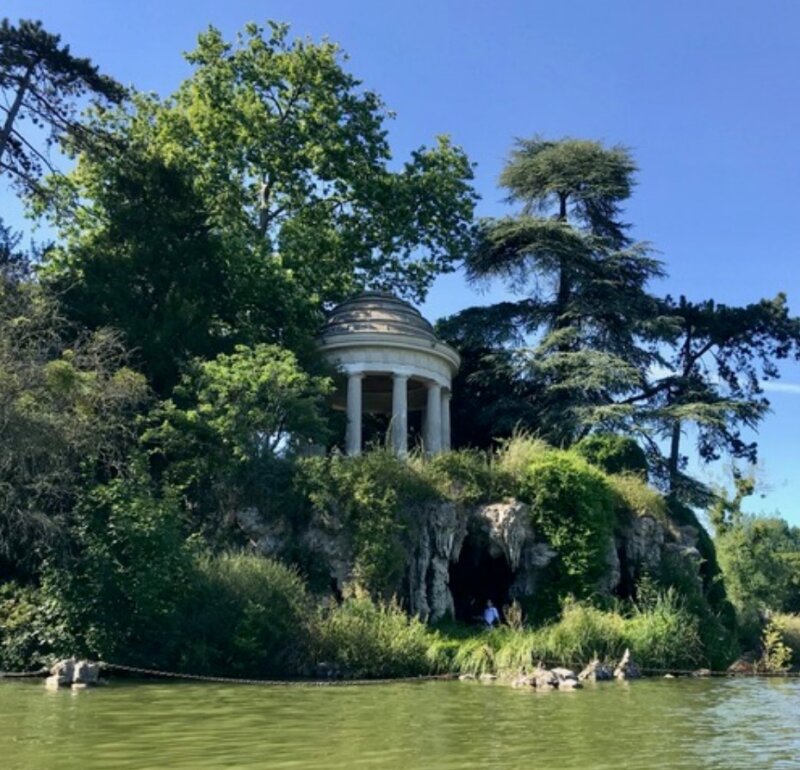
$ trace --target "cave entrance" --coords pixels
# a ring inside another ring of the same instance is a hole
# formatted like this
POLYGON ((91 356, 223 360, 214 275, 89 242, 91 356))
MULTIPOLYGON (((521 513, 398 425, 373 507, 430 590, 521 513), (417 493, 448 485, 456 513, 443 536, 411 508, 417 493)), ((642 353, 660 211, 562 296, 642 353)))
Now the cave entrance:
POLYGON ((471 534, 466 537, 457 562, 450 564, 449 583, 454 602, 455 619, 464 622, 479 622, 487 600, 491 600, 501 613, 504 606, 510 604, 510 589, 514 579, 514 575, 504 555, 493 555, 486 539, 471 534))

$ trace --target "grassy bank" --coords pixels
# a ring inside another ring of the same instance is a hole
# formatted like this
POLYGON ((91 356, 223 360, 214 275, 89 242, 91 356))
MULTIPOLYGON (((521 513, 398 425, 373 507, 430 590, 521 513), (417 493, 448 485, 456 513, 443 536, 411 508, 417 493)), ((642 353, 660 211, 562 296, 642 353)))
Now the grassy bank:
POLYGON ((173 604, 162 607, 161 625, 137 625, 136 618, 128 618, 127 646, 102 635, 71 630, 71 617, 60 614, 46 595, 6 589, 0 602, 0 662, 5 670, 37 667, 59 656, 78 654, 120 663, 193 673, 241 676, 313 676, 322 671, 345 677, 395 677, 447 672, 513 674, 527 670, 540 661, 577 667, 596 656, 613 662, 629 647, 640 666, 656 668, 691 667, 708 664, 696 619, 673 590, 657 595, 644 608, 623 602, 610 609, 599 609, 583 602, 568 602, 555 620, 535 628, 498 628, 491 631, 455 624, 433 628, 410 616, 395 602, 376 602, 365 595, 328 606, 318 604, 295 571, 275 561, 244 554, 228 554, 216 557, 197 557, 192 576, 176 589, 173 604))

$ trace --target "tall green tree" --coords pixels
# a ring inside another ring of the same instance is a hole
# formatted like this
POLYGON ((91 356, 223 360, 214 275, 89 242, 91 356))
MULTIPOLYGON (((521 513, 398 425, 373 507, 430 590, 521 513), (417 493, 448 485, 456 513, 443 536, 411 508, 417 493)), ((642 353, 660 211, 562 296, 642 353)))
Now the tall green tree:
POLYGON ((84 146, 97 137, 75 117, 77 106, 88 97, 99 103, 119 103, 124 97, 125 91, 119 84, 99 72, 89 59, 73 56, 68 45, 62 45, 60 36, 47 32, 40 22, 22 19, 16 26, 6 18, 0 22, 0 91, 5 99, 0 104, 0 170, 27 192, 36 191, 41 172, 54 170, 47 150, 68 135, 78 146, 84 146))
POLYGON ((320 324, 323 307, 369 285, 420 299, 438 273, 451 269, 469 245, 475 194, 470 184, 472 168, 464 153, 445 138, 415 151, 401 167, 393 163, 386 133, 387 112, 379 98, 344 69, 342 52, 333 43, 289 39, 286 25, 272 24, 266 29, 250 24, 233 44, 212 27, 199 37, 197 48, 186 56, 194 71, 169 100, 134 93, 131 103, 116 111, 96 112, 88 127, 111 136, 118 152, 82 152, 70 178, 52 180, 48 207, 65 243, 51 254, 47 274, 77 318, 90 325, 110 325, 123 330, 132 348, 141 352, 146 370, 159 391, 166 394, 178 378, 168 359, 187 360, 231 351, 235 344, 280 343, 303 356, 320 324))
POLYGON ((651 463, 672 492, 683 498, 702 500, 705 490, 684 473, 688 460, 684 447, 686 427, 694 426, 697 453, 702 462, 711 462, 725 456, 754 463, 757 459, 757 444, 752 433, 769 411, 770 404, 764 393, 763 383, 780 377, 779 361, 800 358, 800 319, 790 315, 786 295, 780 294, 773 299, 766 299, 744 306, 729 306, 710 300, 696 302, 668 297, 660 303, 660 314, 670 322, 663 324, 659 366, 647 371, 639 389, 613 405, 596 410, 594 418, 614 429, 637 433, 645 438, 650 449, 651 463))
POLYGON ((482 221, 477 242, 467 261, 467 274, 474 282, 498 277, 505 280, 510 290, 524 298, 482 311, 475 309, 449 320, 447 325, 456 338, 459 324, 483 325, 495 339, 486 346, 497 348, 497 329, 505 330, 505 343, 517 346, 513 356, 517 387, 537 397, 538 424, 532 426, 558 443, 569 442, 582 433, 584 412, 592 406, 609 403, 636 387, 642 372, 655 358, 643 341, 654 336, 655 301, 646 290, 648 281, 661 275, 660 263, 649 255, 646 244, 631 242, 621 219, 621 206, 632 190, 635 166, 628 152, 622 147, 607 148, 596 142, 571 139, 552 141, 536 138, 518 141, 500 180, 511 203, 522 204, 518 215, 482 221))

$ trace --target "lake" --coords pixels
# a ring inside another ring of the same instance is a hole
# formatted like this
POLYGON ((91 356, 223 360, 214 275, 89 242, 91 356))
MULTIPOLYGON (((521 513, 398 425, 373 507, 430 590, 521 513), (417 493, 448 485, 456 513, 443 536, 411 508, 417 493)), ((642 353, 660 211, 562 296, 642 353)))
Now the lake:
POLYGON ((306 769, 374 768, 387 770, 520 768, 601 770, 677 768, 766 769, 800 768, 800 681, 796 679, 657 680, 594 684, 581 691, 538 693, 499 685, 451 681, 348 687, 264 687, 241 685, 119 682, 90 691, 47 691, 40 682, 0 682, 0 767, 4 770, 68 770, 169 768, 306 769))

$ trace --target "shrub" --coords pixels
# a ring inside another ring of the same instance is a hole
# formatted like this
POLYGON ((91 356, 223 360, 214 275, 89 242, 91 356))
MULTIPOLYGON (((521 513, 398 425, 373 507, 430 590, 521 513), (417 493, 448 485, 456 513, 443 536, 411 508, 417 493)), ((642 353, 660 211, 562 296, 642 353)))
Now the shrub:
POLYGON ((309 648, 312 605, 304 583, 295 570, 279 562, 256 555, 242 552, 232 552, 214 556, 204 554, 197 559, 190 593, 182 607, 181 640, 179 665, 185 671, 254 677, 297 673, 302 667, 309 648))
POLYGON ((557 562, 561 574, 554 577, 562 594, 572 593, 580 597, 589 595, 606 568, 606 553, 614 522, 614 500, 611 489, 603 474, 580 457, 570 452, 550 451, 533 456, 520 478, 521 497, 530 504, 534 523, 559 554, 557 562))
POLYGON ((0 586, 0 671, 21 671, 34 670, 49 663, 53 655, 53 650, 68 645, 63 627, 53 615, 52 603, 46 603, 40 591, 32 587, 19 585, 13 582, 9 582, 0 586))
POLYGON ((446 670, 449 657, 438 643, 440 637, 417 618, 409 617, 396 602, 374 602, 364 595, 348 600, 334 608, 321 610, 315 626, 313 659, 318 663, 323 662, 334 665, 347 676, 357 678, 372 677, 411 676, 446 670))
POLYGON ((630 473, 621 473, 608 476, 608 481, 618 498, 620 510, 629 516, 649 516, 664 524, 668 523, 668 515, 667 504, 663 496, 656 490, 649 486, 641 476, 630 473))
POLYGON ((595 434, 586 437, 577 442, 572 448, 589 462, 609 474, 632 473, 646 478, 648 470, 647 461, 645 453, 635 440, 629 437, 612 434, 595 434))
POLYGON ((431 480, 419 472, 416 466, 406 462, 385 451, 375 450, 356 457, 307 458, 299 463, 297 483, 300 493, 323 518, 331 514, 342 523, 351 541, 354 558, 354 574, 359 586, 376 596, 386 599, 399 590, 406 563, 406 551, 417 522, 415 511, 424 504, 444 499, 431 480))
POLYGON ((431 480, 442 496, 466 504, 475 504, 495 500, 508 494, 509 480, 503 472, 493 466, 490 455, 483 451, 466 449, 439 454, 428 460, 416 459, 415 466, 420 474, 431 480))
POLYGON ((788 670, 792 657, 793 651, 785 642, 783 625, 773 617, 764 627, 761 638, 762 655, 758 662, 758 666, 761 670, 771 673, 780 673, 788 670))
POLYGON ((776 613, 773 618, 776 625, 780 628, 783 641, 792 651, 792 663, 796 666, 800 665, 800 615, 791 613, 776 613))
POLYGON ((178 608, 188 586, 191 570, 191 555, 180 528, 178 506, 173 498, 156 496, 140 468, 134 467, 130 476, 92 489, 80 500, 73 513, 74 552, 68 560, 57 562, 51 558, 44 566, 38 603, 50 614, 50 623, 60 631, 51 646, 55 654, 89 655, 113 662, 152 665, 166 664, 180 636, 178 608))

